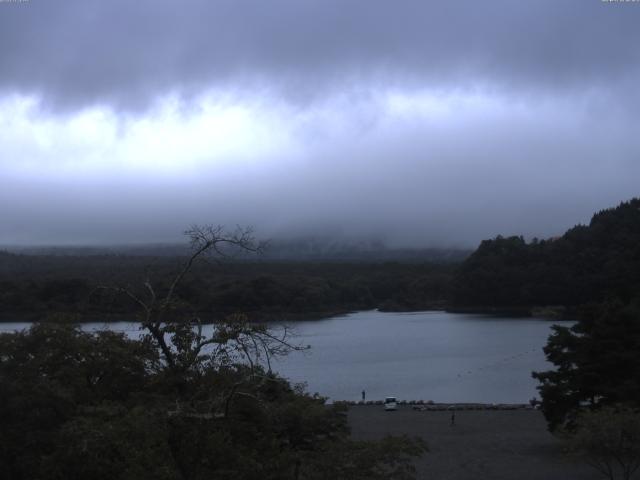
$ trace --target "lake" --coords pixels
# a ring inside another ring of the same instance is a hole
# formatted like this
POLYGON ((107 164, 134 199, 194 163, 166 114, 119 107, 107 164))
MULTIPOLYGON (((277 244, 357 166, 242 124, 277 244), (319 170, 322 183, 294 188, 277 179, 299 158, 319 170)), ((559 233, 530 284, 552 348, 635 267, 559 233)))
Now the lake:
MULTIPOLYGON (((488 315, 458 314, 436 311, 408 313, 366 311, 320 320, 293 322, 285 324, 294 329, 297 343, 312 346, 307 352, 295 352, 273 363, 274 370, 294 382, 307 382, 308 390, 336 400, 359 400, 364 389, 368 400, 378 400, 390 395, 409 400, 432 400, 436 402, 524 403, 537 394, 535 381, 531 376, 531 371, 550 369, 542 350, 551 331, 552 323, 570 325, 574 322, 551 322, 546 319, 497 317, 488 315)), ((84 324, 84 328, 90 330, 106 327, 136 336, 138 332, 136 323, 119 322, 110 324, 96 323, 84 324)), ((27 323, 0 323, 0 331, 9 331, 29 327, 27 323)))

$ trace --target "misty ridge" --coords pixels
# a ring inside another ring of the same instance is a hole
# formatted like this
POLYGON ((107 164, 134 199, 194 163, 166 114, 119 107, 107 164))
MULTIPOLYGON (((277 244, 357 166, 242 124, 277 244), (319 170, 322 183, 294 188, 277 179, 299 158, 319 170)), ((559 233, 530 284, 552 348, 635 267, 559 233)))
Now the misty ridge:
MULTIPOLYGON (((602 302, 612 296, 626 303, 634 301, 639 269, 637 257, 640 234, 639 199, 632 200, 594 214, 589 223, 568 229, 562 236, 527 241, 521 236, 499 236, 483 241, 474 252, 452 249, 397 250, 385 249, 379 241, 350 243, 318 238, 267 244, 260 255, 245 250, 242 255, 196 263, 175 294, 198 315, 210 320, 241 311, 257 322, 276 318, 321 318, 334 313, 375 308, 386 311, 412 311, 438 309, 460 312, 500 312, 526 316, 543 314, 559 318, 580 318, 589 302, 602 302)), ((4 318, 41 317, 52 320, 70 313, 77 320, 101 316, 117 320, 135 312, 136 302, 95 290, 101 285, 137 285, 145 278, 154 280, 161 291, 168 288, 170 278, 194 250, 182 245, 139 246, 102 248, 92 247, 25 248, 1 254, 0 277, 4 291, 1 304, 4 318)))
MULTIPOLYGON (((471 253, 471 250, 451 248, 390 248, 378 240, 341 240, 329 237, 310 237, 294 239, 269 239, 264 242, 264 246, 259 255, 243 252, 233 257, 233 261, 322 261, 369 262, 384 261, 417 262, 423 261, 440 263, 459 262, 471 253)), ((148 257, 184 257, 191 252, 187 244, 145 244, 90 246, 14 246, 8 245, 3 248, 8 252, 29 255, 78 256, 107 255, 118 255, 148 257)))

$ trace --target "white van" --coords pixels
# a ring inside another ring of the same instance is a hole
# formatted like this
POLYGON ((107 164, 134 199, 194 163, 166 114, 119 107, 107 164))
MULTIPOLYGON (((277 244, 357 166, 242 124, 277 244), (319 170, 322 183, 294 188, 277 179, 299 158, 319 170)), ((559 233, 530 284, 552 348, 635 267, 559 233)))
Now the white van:
POLYGON ((386 411, 393 411, 397 410, 397 401, 395 397, 386 397, 384 403, 384 407, 386 411))

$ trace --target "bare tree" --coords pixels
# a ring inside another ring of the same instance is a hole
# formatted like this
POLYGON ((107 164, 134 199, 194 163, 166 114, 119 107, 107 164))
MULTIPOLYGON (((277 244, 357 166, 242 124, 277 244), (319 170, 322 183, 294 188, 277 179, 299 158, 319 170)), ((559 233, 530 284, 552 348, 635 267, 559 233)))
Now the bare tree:
POLYGON ((191 252, 165 290, 161 292, 155 287, 151 278, 147 276, 142 283, 141 289, 130 286, 105 286, 99 287, 128 297, 139 307, 141 318, 141 328, 146 331, 145 337, 157 345, 161 353, 166 368, 179 372, 230 364, 239 360, 248 362, 253 372, 257 363, 265 362, 270 372, 272 357, 286 354, 293 350, 302 350, 308 348, 290 343, 290 331, 284 326, 277 334, 264 325, 250 323, 246 316, 240 314, 232 315, 213 324, 211 333, 204 335, 203 323, 198 315, 192 315, 188 320, 172 318, 172 311, 178 303, 176 291, 183 280, 189 273, 197 261, 207 258, 212 258, 217 261, 244 253, 260 253, 265 245, 256 242, 251 228, 238 227, 232 232, 226 231, 222 226, 204 225, 194 225, 184 232, 190 241, 191 252))

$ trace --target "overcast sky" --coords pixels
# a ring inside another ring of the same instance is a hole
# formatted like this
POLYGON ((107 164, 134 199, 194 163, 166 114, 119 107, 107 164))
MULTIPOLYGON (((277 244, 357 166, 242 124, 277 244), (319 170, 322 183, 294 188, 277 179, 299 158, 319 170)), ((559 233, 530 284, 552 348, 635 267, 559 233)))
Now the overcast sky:
POLYGON ((549 237, 588 220, 593 212, 640 194, 640 2, 585 0, 477 1, 213 0, 73 0, 0 0, 0 244, 77 244, 175 241, 191 223, 253 224, 259 237, 314 235, 380 239, 393 246, 470 246, 498 234, 549 237))

